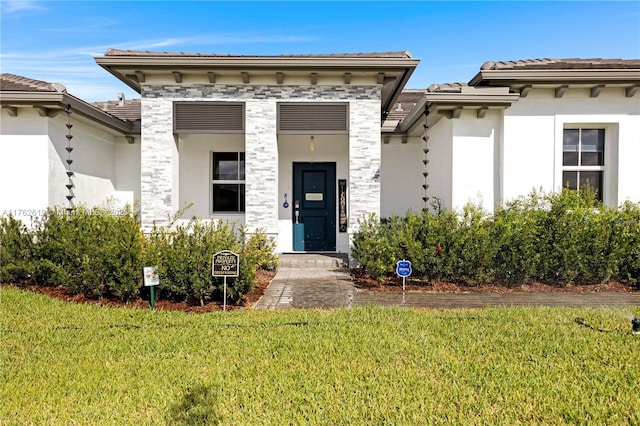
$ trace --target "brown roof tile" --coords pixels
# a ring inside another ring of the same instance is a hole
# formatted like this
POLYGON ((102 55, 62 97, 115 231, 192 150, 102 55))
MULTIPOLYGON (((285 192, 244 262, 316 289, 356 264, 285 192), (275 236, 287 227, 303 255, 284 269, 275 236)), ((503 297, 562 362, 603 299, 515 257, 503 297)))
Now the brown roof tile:
POLYGON ((187 53, 183 52, 160 52, 146 51, 124 50, 110 48, 106 51, 105 56, 133 56, 140 57, 149 56, 156 57, 160 56, 167 57, 187 57, 232 58, 236 57, 241 58, 332 58, 412 58, 411 53, 407 51, 391 52, 355 53, 329 54, 309 54, 287 55, 242 55, 220 54, 187 53))
POLYGON ((386 119, 391 121, 395 120, 400 121, 405 118, 408 114, 425 95, 425 90, 413 89, 409 89, 401 92, 393 107, 389 112, 386 119))
POLYGON ((111 115, 123 120, 134 121, 141 119, 141 99, 126 99, 123 106, 121 106, 119 101, 104 101, 91 103, 92 105, 111 115))
POLYGON ((0 91, 45 92, 66 92, 66 87, 59 83, 51 83, 39 80, 32 79, 8 73, 2 73, 0 76, 0 91))
POLYGON ((462 87, 466 87, 469 85, 466 83, 461 83, 455 82, 457 83, 453 83, 433 84, 427 88, 427 92, 434 93, 461 93, 462 87))
POLYGON ((542 59, 534 59, 496 62, 490 61, 486 62, 481 66, 481 70, 500 70, 557 69, 633 69, 640 68, 640 59, 609 59, 595 58, 583 59, 579 58, 557 59, 544 58, 542 59))

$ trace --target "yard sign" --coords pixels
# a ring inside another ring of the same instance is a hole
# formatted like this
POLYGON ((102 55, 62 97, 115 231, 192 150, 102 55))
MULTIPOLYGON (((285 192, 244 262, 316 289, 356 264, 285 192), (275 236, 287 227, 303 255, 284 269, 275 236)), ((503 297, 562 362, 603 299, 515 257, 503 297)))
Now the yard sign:
POLYGON ((239 277, 239 255, 228 250, 224 250, 213 255, 212 266, 212 277, 224 277, 223 304, 223 310, 226 311, 226 299, 227 277, 239 277))

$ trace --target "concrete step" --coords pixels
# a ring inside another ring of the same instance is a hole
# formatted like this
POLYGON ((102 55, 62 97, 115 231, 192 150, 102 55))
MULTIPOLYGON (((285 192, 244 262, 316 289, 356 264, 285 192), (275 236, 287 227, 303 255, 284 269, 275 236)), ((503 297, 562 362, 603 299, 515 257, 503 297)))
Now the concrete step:
POLYGON ((325 269, 348 268, 348 256, 344 253, 285 253, 279 255, 280 265, 281 268, 304 269, 325 269))

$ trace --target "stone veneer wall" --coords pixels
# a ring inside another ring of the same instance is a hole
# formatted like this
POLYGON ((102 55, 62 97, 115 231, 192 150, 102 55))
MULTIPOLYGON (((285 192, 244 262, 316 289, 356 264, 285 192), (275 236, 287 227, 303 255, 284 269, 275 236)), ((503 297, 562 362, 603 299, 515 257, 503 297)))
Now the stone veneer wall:
POLYGON ((356 230, 357 220, 371 212, 380 213, 380 186, 378 180, 380 164, 380 88, 376 86, 309 86, 195 85, 191 86, 171 85, 143 85, 142 90, 142 116, 141 193, 142 225, 148 229, 154 221, 160 225, 168 224, 168 219, 178 208, 177 162, 179 154, 176 150, 173 132, 173 101, 245 101, 246 199, 245 223, 250 231, 261 227, 271 234, 277 233, 278 168, 277 123, 277 103, 286 101, 297 102, 348 101, 350 125, 349 235, 356 230))
POLYGON ((370 213, 374 213, 380 218, 380 192, 381 142, 381 136, 380 99, 376 100, 365 100, 351 101, 350 106, 349 166, 349 221, 348 231, 350 242, 352 234, 358 230, 358 220, 367 217, 370 213))

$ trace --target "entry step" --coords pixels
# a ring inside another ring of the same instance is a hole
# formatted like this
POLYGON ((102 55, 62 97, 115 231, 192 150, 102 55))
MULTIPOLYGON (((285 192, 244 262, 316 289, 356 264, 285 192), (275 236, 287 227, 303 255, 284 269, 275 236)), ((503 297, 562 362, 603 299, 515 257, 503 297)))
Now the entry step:
POLYGON ((346 268, 348 265, 348 256, 344 253, 328 253, 324 254, 312 253, 287 253, 279 255, 280 267, 285 268, 316 269, 325 269, 346 268))

